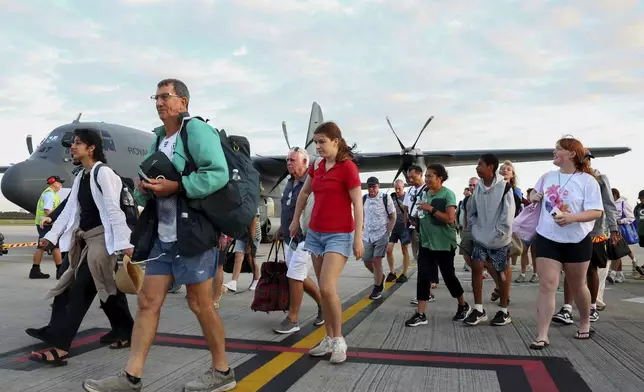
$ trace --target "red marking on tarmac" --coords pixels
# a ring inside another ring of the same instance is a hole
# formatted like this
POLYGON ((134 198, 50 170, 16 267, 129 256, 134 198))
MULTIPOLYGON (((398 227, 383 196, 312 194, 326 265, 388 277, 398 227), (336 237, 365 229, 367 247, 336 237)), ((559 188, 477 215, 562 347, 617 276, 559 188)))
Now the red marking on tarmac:
MULTIPOLYGON (((540 360, 491 358, 484 358, 469 356, 461 356, 457 357, 421 354, 397 353, 365 352, 352 352, 347 352, 347 357, 382 359, 396 361, 403 361, 437 363, 463 363, 493 365, 518 366, 522 366, 533 392, 560 392, 551 376, 544 365, 540 360)), ((307 353, 309 349, 305 348, 286 347, 275 345, 260 345, 241 343, 227 342, 226 346, 233 349, 238 349, 260 351, 307 353)), ((197 346, 207 346, 207 342, 203 339, 170 337, 164 336, 157 336, 154 341, 169 343, 197 346)))

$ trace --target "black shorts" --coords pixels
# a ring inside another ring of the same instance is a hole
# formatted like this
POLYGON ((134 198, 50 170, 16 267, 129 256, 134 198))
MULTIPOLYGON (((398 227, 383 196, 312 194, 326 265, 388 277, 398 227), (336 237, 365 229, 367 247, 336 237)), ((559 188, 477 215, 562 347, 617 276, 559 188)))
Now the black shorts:
POLYGON ((639 239, 639 246, 644 248, 644 237, 642 236, 640 236, 639 239))
POLYGON ((388 242, 394 244, 399 241, 403 245, 408 245, 411 241, 408 229, 401 225, 396 225, 393 230, 391 234, 388 242))
POLYGON ((590 261, 593 253, 593 245, 591 236, 588 236, 578 243, 559 243, 546 238, 537 233, 535 241, 536 255, 537 258, 547 258, 558 261, 561 263, 580 263, 590 261))
POLYGON ((607 241, 602 241, 604 242, 593 243, 593 247, 592 254, 590 261, 590 266, 596 268, 605 268, 608 262, 607 245, 607 241))

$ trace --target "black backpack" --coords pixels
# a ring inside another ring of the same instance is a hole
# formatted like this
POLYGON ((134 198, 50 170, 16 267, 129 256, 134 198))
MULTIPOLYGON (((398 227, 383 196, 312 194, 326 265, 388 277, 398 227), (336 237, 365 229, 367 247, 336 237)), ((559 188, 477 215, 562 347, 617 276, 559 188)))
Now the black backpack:
MULTIPOLYGON (((246 137, 234 135, 227 136, 225 131, 214 129, 219 134, 221 146, 228 166, 230 179, 224 187, 203 199, 192 199, 188 201, 188 206, 202 212, 218 231, 232 238, 242 238, 247 234, 249 227, 257 213, 260 196, 260 173, 254 168, 250 153, 250 143, 246 137)), ((198 169, 189 152, 188 143, 187 122, 192 121, 205 121, 200 117, 193 117, 184 121, 184 128, 180 134, 185 153, 188 158, 188 162, 184 171, 184 176, 198 169)))
MULTIPOLYGON (((382 198, 385 208, 387 215, 389 215, 388 204, 387 199, 387 195, 383 193, 382 198)), ((366 201, 368 195, 366 194, 364 195, 363 196, 363 206, 366 201)))
MULTIPOLYGON (((122 187, 120 197, 120 208, 124 213, 126 218, 126 222, 130 230, 134 231, 139 215, 138 205, 133 197, 134 191, 134 182, 129 178, 121 176, 115 172, 121 179, 122 183, 122 187)), ((98 163, 94 171, 94 180, 97 187, 102 194, 102 189, 97 179, 99 171, 105 164, 101 163, 98 163)))

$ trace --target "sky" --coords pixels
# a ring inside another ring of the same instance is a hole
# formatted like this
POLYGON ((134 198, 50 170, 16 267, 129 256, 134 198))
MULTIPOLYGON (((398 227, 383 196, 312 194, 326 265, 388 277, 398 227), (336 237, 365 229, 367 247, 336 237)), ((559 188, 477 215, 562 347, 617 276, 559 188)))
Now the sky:
MULTIPOLYGON (((149 131, 160 123, 151 99, 158 81, 171 76, 185 81, 191 91, 190 113, 210 118, 214 126, 249 137, 254 154, 285 154, 286 147, 280 124, 286 120, 291 144, 303 144, 312 102, 319 102, 326 120, 336 120, 349 143, 356 142, 361 152, 399 152, 399 147, 384 118, 388 116, 404 144, 411 146, 429 115, 436 116, 417 144, 420 149, 551 148, 562 135, 571 134, 588 146, 629 146, 634 150, 618 157, 597 159, 592 163, 633 203, 644 183, 637 169, 644 146, 644 109, 644 3, 633 0, 512 1, 496 0, 493 8, 479 0, 444 1, 434 0, 230 0, 186 0, 36 1, 0 0, 0 84, 1 166, 27 159, 26 135, 32 133, 35 145, 57 126, 71 121, 82 111, 82 120, 113 122, 149 131)), ((520 188, 532 187, 543 172, 553 169, 552 162, 516 164, 520 188)), ((445 184, 460 197, 469 177, 475 175, 474 166, 448 168, 450 178, 445 184)), ((384 181, 391 181, 395 172, 361 173, 362 181, 374 174, 384 181)), ((0 196, 0 210, 19 210, 0 196)))

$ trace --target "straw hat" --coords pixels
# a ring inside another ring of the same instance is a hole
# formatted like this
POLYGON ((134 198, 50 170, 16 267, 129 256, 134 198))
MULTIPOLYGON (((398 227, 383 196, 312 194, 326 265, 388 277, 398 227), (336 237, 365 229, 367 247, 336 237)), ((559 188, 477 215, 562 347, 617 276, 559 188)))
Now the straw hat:
POLYGON ((115 281, 118 289, 125 294, 136 294, 141 290, 144 276, 144 272, 138 265, 131 263, 131 259, 127 254, 123 258, 123 264, 119 266, 118 270, 115 274, 115 281))

